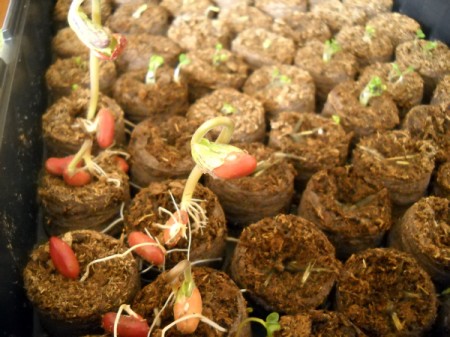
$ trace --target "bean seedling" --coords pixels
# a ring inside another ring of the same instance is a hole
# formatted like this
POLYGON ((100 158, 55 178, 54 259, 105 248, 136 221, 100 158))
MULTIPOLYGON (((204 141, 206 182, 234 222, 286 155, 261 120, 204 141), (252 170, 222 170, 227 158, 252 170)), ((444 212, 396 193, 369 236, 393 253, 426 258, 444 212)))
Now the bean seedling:
POLYGON ((324 44, 324 48, 322 57, 323 61, 327 63, 330 62, 334 54, 339 53, 337 52, 341 51, 341 47, 339 43, 333 38, 333 39, 326 40, 324 44))
POLYGON ((179 55, 179 61, 177 66, 174 71, 174 81, 177 83, 179 83, 180 79, 180 75, 181 69, 182 67, 187 65, 190 63, 190 59, 184 53, 179 55))
POLYGON ((397 63, 392 63, 392 67, 389 73, 388 78, 389 82, 394 83, 401 83, 403 80, 405 75, 414 72, 414 68, 410 65, 403 73, 397 63))
POLYGON ((164 59, 162 56, 158 55, 152 55, 149 61, 148 68, 145 79, 145 83, 148 84, 155 84, 156 82, 156 75, 157 69, 163 65, 164 63, 164 59))
POLYGON ((217 43, 215 47, 215 51, 212 60, 213 65, 217 67, 228 60, 228 56, 227 54, 223 52, 223 46, 221 43, 217 43))
POLYGON ((371 43, 372 40, 375 36, 376 32, 375 27, 371 26, 372 25, 367 25, 365 28, 364 34, 363 37, 363 41, 367 43, 371 43))
POLYGON ((241 332, 244 325, 250 323, 248 322, 253 322, 257 323, 261 325, 266 329, 267 337, 273 337, 274 333, 275 332, 280 330, 281 326, 279 322, 279 314, 276 312, 272 312, 267 316, 265 322, 263 319, 255 317, 250 317, 240 323, 236 336, 239 337, 241 332))
POLYGON ((272 73, 272 82, 276 84, 280 84, 282 85, 289 84, 291 83, 291 79, 289 76, 282 74, 279 68, 275 68, 272 73))
POLYGON ((367 106, 370 100, 374 97, 378 97, 382 95, 383 93, 387 88, 388 87, 384 84, 379 76, 373 76, 368 83, 361 92, 359 98, 360 103, 364 106, 367 106))

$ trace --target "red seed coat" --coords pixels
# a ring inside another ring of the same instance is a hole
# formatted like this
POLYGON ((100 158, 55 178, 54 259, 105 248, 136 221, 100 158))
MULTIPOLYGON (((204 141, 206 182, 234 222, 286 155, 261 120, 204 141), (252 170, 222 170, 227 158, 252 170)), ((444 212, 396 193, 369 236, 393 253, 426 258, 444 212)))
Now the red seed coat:
POLYGON ((101 108, 97 116, 98 120, 98 124, 96 134, 96 138, 97 142, 101 148, 107 148, 112 145, 114 141, 115 127, 115 122, 114 117, 110 110, 106 108, 101 108))
MULTIPOLYGON (((135 252, 141 257, 148 262, 156 266, 159 266, 165 263, 165 254, 162 249, 158 246, 154 245, 149 245, 147 246, 139 247, 135 249, 135 252)), ((133 231, 128 236, 128 243, 130 247, 132 247, 142 243, 156 243, 156 241, 144 233, 143 232, 133 231)))
POLYGON ((253 173, 257 166, 257 162, 255 158, 249 154, 244 152, 231 152, 225 159, 224 163, 220 166, 214 169, 213 172, 216 177, 223 179, 232 179, 244 177, 253 173))
MULTIPOLYGON (((202 314, 202 300, 201 295, 197 287, 195 287, 192 292, 191 297, 184 297, 178 298, 174 305, 173 309, 174 315, 174 319, 176 320, 185 316, 195 314, 202 314)), ((180 322, 176 324, 178 330, 183 334, 190 334, 194 333, 200 321, 200 318, 191 318, 180 322)))
POLYGON ((68 244, 58 237, 53 236, 49 240, 49 246, 50 256, 54 266, 59 273, 64 276, 71 279, 77 279, 79 275, 80 271, 80 266, 75 254, 72 249, 68 244))
MULTIPOLYGON (((148 332, 149 328, 148 324, 146 320, 142 318, 138 318, 130 316, 121 316, 119 319, 117 331, 118 337, 147 337, 148 332)), ((116 319, 117 315, 115 312, 110 312, 103 315, 102 325, 106 332, 113 334, 114 330, 114 323, 116 319)))

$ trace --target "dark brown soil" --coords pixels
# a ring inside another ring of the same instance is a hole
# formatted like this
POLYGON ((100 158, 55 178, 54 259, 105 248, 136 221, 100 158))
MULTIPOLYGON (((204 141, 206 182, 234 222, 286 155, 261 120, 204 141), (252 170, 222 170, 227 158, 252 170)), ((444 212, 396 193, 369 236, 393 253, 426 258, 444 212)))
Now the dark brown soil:
POLYGON ((433 193, 437 196, 449 199, 450 201, 450 162, 446 162, 446 163, 441 164, 438 169, 435 177, 435 181, 433 183, 433 193))
POLYGON ((426 105, 419 105, 410 110, 405 117, 402 123, 402 129, 408 130, 411 134, 412 137, 416 139, 430 141, 436 149, 436 160, 439 162, 443 162, 450 161, 450 110, 442 111, 438 106, 426 105))
POLYGON ((163 36, 146 34, 129 34, 127 37, 127 46, 115 62, 119 71, 123 73, 132 70, 136 70, 147 69, 150 57, 153 55, 158 55, 163 57, 166 65, 175 66, 178 61, 178 56, 182 50, 176 43, 167 37, 163 36))
POLYGON ((342 313, 322 310, 313 310, 302 314, 281 316, 280 320, 281 330, 274 333, 274 337, 366 337, 366 335, 357 327, 344 315, 342 313))
POLYGON ((330 117, 337 115, 340 119, 340 123, 347 132, 354 132, 355 140, 367 135, 392 129, 399 123, 399 113, 395 103, 388 94, 384 93, 378 97, 373 97, 366 106, 360 103, 359 96, 361 91, 357 82, 351 81, 347 81, 339 84, 334 88, 330 92, 322 112, 323 116, 330 117))
POLYGON ((190 62, 181 68, 181 72, 186 79, 189 85, 189 95, 192 102, 206 95, 217 89, 222 88, 229 87, 237 89, 241 88, 247 78, 248 70, 248 65, 240 58, 230 51, 225 49, 219 50, 215 48, 207 48, 188 52, 186 55, 190 62))
POLYGON ((391 61, 394 51, 391 41, 388 36, 380 34, 381 33, 375 31, 373 36, 370 38, 365 37, 367 26, 344 26, 336 36, 336 40, 341 46, 343 50, 354 54, 356 57, 361 67, 378 62, 387 62, 391 61))
MULTIPOLYGON (((248 95, 231 88, 224 88, 216 90, 210 94, 196 101, 189 109, 186 116, 190 120, 195 120, 200 124, 215 117, 222 116, 227 116, 234 122, 235 128, 231 142, 244 142, 263 141, 266 132, 265 113, 262 103, 256 99, 248 95)), ((219 128, 210 132, 214 138, 219 134, 219 128)))
POLYGON ((255 0, 255 7, 266 13, 275 19, 283 19, 289 15, 294 12, 307 12, 308 0, 284 0, 280 1, 270 0, 255 0))
POLYGON ((327 25, 319 17, 312 13, 308 12, 305 13, 301 12, 291 12, 286 16, 284 17, 282 21, 276 20, 272 26, 272 30, 277 33, 284 35, 293 39, 298 46, 303 46, 309 41, 315 40, 323 42, 330 38, 331 38, 331 32, 327 25))
MULTIPOLYGON (((234 35, 238 34, 243 31, 250 28, 259 28, 270 29, 273 22, 272 18, 257 8, 246 4, 240 4, 235 6, 231 6, 225 9, 221 9, 218 16, 219 20, 223 21, 227 26, 229 26, 233 34, 234 35)), ((227 2, 232 2, 230 1, 224 1, 227 2)))
POLYGON ((420 28, 420 24, 412 18, 400 13, 392 12, 388 13, 381 13, 368 21, 366 25, 374 27, 378 34, 384 35, 389 37, 393 45, 394 49, 401 43, 412 40, 416 38, 416 33, 420 28))
POLYGON ((111 16, 107 19, 106 24, 112 31, 125 34, 135 34, 146 33, 156 35, 163 35, 167 32, 169 25, 169 20, 170 14, 164 7, 148 4, 148 1, 142 0, 124 4, 117 8, 111 16), (134 14, 138 11, 143 4, 147 4, 147 8, 143 11, 140 11, 139 17, 134 14))
MULTIPOLYGON (((190 334, 185 336, 236 336, 237 331, 239 324, 247 318, 246 302, 239 289, 229 277, 224 273, 210 268, 200 267, 194 267, 192 270, 194 280, 202 296, 203 308, 202 314, 228 330, 225 335, 204 323, 200 322, 197 329, 194 334, 190 334)), ((133 309, 142 316, 146 318, 149 322, 153 322, 155 315, 155 310, 161 310, 172 289, 167 283, 165 277, 166 273, 163 273, 152 283, 144 287, 137 295, 133 303, 133 309)), ((161 315, 161 323, 151 335, 156 337, 161 335, 161 329, 173 321, 172 307, 170 306, 165 309, 161 315)), ((241 337, 247 337, 251 336, 249 325, 245 325, 240 334, 241 337)), ((166 336, 184 336, 174 327, 167 332, 166 336)))
POLYGON ((313 223, 294 215, 279 215, 273 218, 266 218, 245 228, 242 233, 233 256, 230 269, 232 277, 240 287, 245 288, 253 299, 267 310, 282 313, 295 314, 308 309, 316 308, 325 302, 334 284, 340 269, 340 263, 336 260, 334 248, 323 233, 313 223))
POLYGON ((293 40, 272 32, 263 28, 249 28, 238 34, 238 35, 232 42, 232 51, 244 58, 251 68, 256 69, 265 65, 288 64, 292 64, 295 53, 295 44, 293 40))
POLYGON ((450 282, 450 219, 449 200, 444 198, 432 197, 427 197, 420 200, 408 209, 404 215, 397 228, 390 237, 391 245, 394 247, 410 253, 427 272, 436 283, 446 287, 450 282))
POLYGON ((344 5, 341 1, 337 0, 332 0, 328 1, 323 1, 315 5, 314 6, 311 11, 327 24, 333 35, 340 31, 343 27, 347 26, 360 25, 364 25, 367 19, 366 11, 356 8, 350 8, 344 5))
POLYGON ((316 88, 316 95, 318 99, 322 103, 326 101, 329 92, 339 83, 348 80, 354 80, 359 68, 356 58, 353 54, 345 51, 340 51, 333 55, 330 61, 324 61, 323 56, 325 44, 314 39, 313 41, 307 42, 305 46, 297 50, 295 58, 295 65, 309 72, 312 77, 313 77, 316 88))
POLYGON ((304 181, 310 178, 312 174, 322 169, 330 168, 343 165, 346 162, 352 133, 346 133, 342 127, 331 120, 316 114, 310 113, 282 112, 279 117, 271 122, 271 128, 269 142, 269 146, 279 150, 285 154, 296 156, 296 158, 291 160, 297 171, 297 179, 304 181))
POLYGON ((263 103, 264 107, 269 119, 275 118, 281 111, 312 112, 315 110, 315 87, 313 79, 307 71, 291 65, 272 65, 270 66, 264 66, 254 71, 249 77, 245 83, 243 89, 244 93, 254 97, 263 103))
POLYGON ((404 205, 410 204, 418 200, 426 191, 434 166, 435 149, 430 142, 418 140, 414 140, 407 131, 395 130, 397 131, 388 131, 382 134, 378 133, 362 139, 357 145, 353 153, 353 162, 355 171, 366 176, 367 181, 379 183, 380 182, 389 190, 389 194, 391 199, 395 204, 404 205))
POLYGON ((57 31, 51 42, 52 46, 52 51, 57 58, 64 58, 80 56, 87 57, 89 54, 89 50, 78 38, 74 31, 70 27, 66 27, 57 31))
POLYGON ((171 13, 173 17, 185 14, 196 15, 204 15, 209 7, 214 5, 213 1, 207 0, 162 0, 160 3, 161 6, 165 8, 171 13))
MULTIPOLYGON (((28 297, 40 314, 41 321, 49 331, 58 336, 71 336, 92 333, 99 330, 101 315, 110 311, 116 311, 121 304, 131 302, 140 287, 140 278, 136 261, 131 255, 98 263, 90 271, 88 278, 83 282, 66 278, 56 271, 49 255, 49 243, 44 243, 34 250, 24 271, 24 283, 28 297)), ((124 252, 126 248, 122 242, 99 232, 83 230, 66 233, 62 238, 66 242, 72 247, 79 262, 81 274, 85 272, 87 264, 93 260, 124 252)))
POLYGON ((431 104, 433 105, 437 105, 444 111, 448 109, 450 105, 450 75, 445 75, 439 82, 436 87, 435 91, 433 92, 433 96, 431 100, 431 104))
MULTIPOLYGON (((170 213, 176 211, 171 198, 171 193, 178 204, 180 202, 185 183, 185 180, 172 180, 168 181, 151 183, 149 186, 140 190, 125 210, 125 226, 126 232, 147 230, 156 237, 161 238, 162 232, 158 227, 154 226, 155 223, 164 224, 169 219, 169 215, 158 211, 160 207, 167 209, 170 213)), ((194 193, 193 198, 201 200, 198 203, 206 212, 208 219, 207 223, 205 227, 192 232, 192 240, 190 256, 192 262, 201 259, 216 258, 223 257, 225 246, 225 239, 227 235, 227 231, 224 213, 216 196, 207 188, 198 184, 194 193)), ((186 252, 173 252, 166 259, 166 267, 169 267, 186 258, 186 252)), ((187 249, 187 239, 182 238, 175 248, 187 249)), ((191 223, 194 219, 190 219, 191 223)))
POLYGON ((44 226, 47 232, 53 235, 63 233, 71 230, 82 229, 102 230, 117 217, 122 204, 128 202, 130 197, 128 177, 117 165, 116 161, 104 152, 95 160, 105 172, 110 179, 116 179, 120 182, 120 186, 115 185, 115 183, 107 181, 106 177, 102 176, 93 178, 91 183, 80 187, 68 186, 61 177, 52 175, 44 171, 39 181, 38 192, 39 201, 44 213, 44 226))
POLYGON ((285 160, 277 159, 274 154, 274 150, 265 146, 261 143, 240 143, 235 145, 246 151, 255 157, 260 164, 261 172, 257 168, 257 173, 243 178, 228 180, 215 179, 209 176, 206 177, 205 185, 213 191, 218 197, 221 204, 224 209, 228 222, 236 225, 243 226, 256 222, 265 217, 271 216, 288 211, 294 191, 294 183, 295 171, 292 166, 285 160), (262 169, 266 165, 267 169, 262 169))
POLYGON ((432 94, 437 84, 445 75, 450 73, 450 51, 448 46, 439 41, 433 41, 436 43, 436 47, 431 50, 427 50, 427 48, 429 41, 416 39, 399 44, 395 51, 396 60, 398 64, 405 68, 411 66, 423 77, 425 86, 425 97, 431 97, 432 94))
POLYGON ((230 29, 222 21, 215 19, 210 19, 204 14, 197 15, 185 14, 186 15, 177 16, 171 24, 167 33, 168 37, 174 41, 184 50, 190 51, 207 48, 214 48, 218 43, 222 44, 224 48, 229 49, 230 45, 231 33, 230 29))
POLYGON ((190 139, 198 126, 196 122, 187 121, 185 117, 177 116, 168 118, 165 122, 157 124, 148 119, 138 124, 133 130, 128 147, 128 151, 131 155, 130 160, 130 173, 131 179, 135 184, 145 187, 152 181, 159 181, 167 179, 183 178, 187 178, 194 165, 191 155, 190 146, 190 139))
POLYGON ((174 68, 164 65, 156 70, 155 83, 145 84, 147 69, 126 72, 119 77, 113 87, 113 97, 124 110, 126 118, 133 122, 137 123, 149 118, 155 121, 163 121, 172 116, 184 114, 187 110, 188 106, 188 86, 186 81, 181 77, 179 82, 175 82, 173 76, 174 68))
POLYGON ((362 10, 366 13, 368 19, 369 19, 383 13, 391 12, 393 5, 393 0, 343 0, 343 4, 348 8, 352 8, 362 10))
MULTIPOLYGON (((423 97, 424 83, 422 78, 417 72, 408 72, 401 76, 401 79, 393 68, 393 63, 375 63, 364 68, 358 80, 361 90, 368 84, 373 76, 378 76, 386 86, 386 92, 389 93, 399 109, 400 115, 403 116, 412 108, 422 102, 423 97)), ((401 72, 407 71, 407 69, 399 67, 401 72)))
POLYGON ((355 324, 370 336, 425 336, 436 318, 437 304, 434 285, 428 275, 409 254, 392 249, 374 248, 351 256, 345 264, 344 269, 339 278, 337 289, 337 309, 348 317, 355 324))
POLYGON ((308 182, 305 191, 303 192, 298 212, 299 215, 315 223, 327 236, 336 248, 336 255, 342 259, 346 259, 353 253, 381 245, 384 235, 390 228, 392 224, 391 213, 391 204, 387 189, 380 184, 373 184, 365 180, 364 176, 358 175, 351 166, 320 171, 314 174, 308 182))
MULTIPOLYGON (((86 133, 82 124, 76 118, 85 118, 89 103, 90 90, 84 89, 78 89, 67 97, 63 97, 50 106, 46 111, 42 117, 42 130, 48 156, 62 156, 75 154, 78 151, 85 140, 92 137, 86 133)), ((112 99, 107 96, 100 94, 98 104, 98 110, 102 108, 108 108, 112 113, 115 119, 115 133, 114 137, 116 145, 120 145, 125 143, 124 119, 124 113, 118 104, 112 99)), ((98 150, 94 143, 94 151, 98 150)))
MULTIPOLYGON (((80 88, 88 89, 90 86, 89 61, 87 57, 81 56, 62 59, 57 59, 47 70, 45 76, 46 84, 53 101, 58 99, 63 96, 67 96, 71 94, 71 92, 80 88)), ((109 94, 117 76, 116 68, 114 63, 109 61, 100 61, 99 72, 99 90, 105 94, 109 94)))

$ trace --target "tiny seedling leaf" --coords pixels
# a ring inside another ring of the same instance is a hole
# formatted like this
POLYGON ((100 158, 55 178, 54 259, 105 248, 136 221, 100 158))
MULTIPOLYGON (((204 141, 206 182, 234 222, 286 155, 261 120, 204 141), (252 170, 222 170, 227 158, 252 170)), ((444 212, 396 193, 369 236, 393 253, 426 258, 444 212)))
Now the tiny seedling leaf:
POLYGON ((324 62, 328 62, 332 59, 333 55, 340 51, 341 49, 341 47, 339 43, 333 38, 326 41, 325 42, 323 54, 323 58, 322 56, 324 62))
POLYGON ((340 116, 338 115, 332 115, 331 117, 333 122, 338 125, 340 124, 340 116))
POLYGON ((425 39, 426 36, 425 35, 423 31, 421 30, 423 29, 418 29, 416 32, 416 37, 419 39, 425 39))
POLYGON ((155 83, 156 79, 156 72, 158 68, 164 64, 164 59, 162 56, 154 54, 150 58, 147 72, 145 81, 147 84, 151 83, 155 83))
POLYGON ((383 92, 387 89, 387 86, 384 84, 379 76, 373 76, 367 85, 365 86, 360 95, 359 100, 362 105, 367 106, 371 98, 381 96, 383 92))
POLYGON ((272 337, 274 332, 280 330, 281 328, 281 326, 279 322, 279 314, 276 312, 271 312, 266 318, 266 322, 265 326, 267 331, 267 335, 268 337, 272 337))
POLYGON ((236 108, 232 105, 228 103, 224 103, 221 109, 221 112, 226 115, 228 115, 236 113, 236 108))

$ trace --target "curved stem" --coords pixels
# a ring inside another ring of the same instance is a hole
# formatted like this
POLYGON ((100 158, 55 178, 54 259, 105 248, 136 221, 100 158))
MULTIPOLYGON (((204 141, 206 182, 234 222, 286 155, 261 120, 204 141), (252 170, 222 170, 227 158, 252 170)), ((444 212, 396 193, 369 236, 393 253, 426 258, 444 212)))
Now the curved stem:
POLYGON ((88 139, 86 140, 85 140, 80 149, 69 164, 67 168, 69 174, 73 174, 79 162, 87 156, 90 156, 91 151, 93 142, 89 139, 88 139))
MULTIPOLYGON (((207 121, 200 126, 193 135, 191 141, 191 147, 195 144, 200 142, 203 137, 211 130, 218 127, 222 127, 221 133, 220 133, 215 142, 218 143, 229 143, 231 139, 232 135, 234 131, 234 124, 230 118, 222 116, 224 117, 217 117, 213 119, 207 121)), ((181 207, 183 210, 183 205, 187 205, 192 198, 196 185, 201 177, 203 173, 199 166, 197 164, 191 172, 187 180, 183 193, 181 203, 181 207)))
MULTIPOLYGON (((99 60, 96 56, 92 50, 90 52, 90 98, 87 115, 87 120, 93 120, 95 116, 98 103, 99 95, 99 60)), ((101 24, 101 9, 100 0, 92 0, 92 21, 96 24, 101 24)))
POLYGON ((250 322, 255 322, 260 324, 266 327, 266 322, 262 319, 254 317, 249 317, 240 323, 236 334, 236 337, 239 337, 241 332, 244 325, 250 322))

